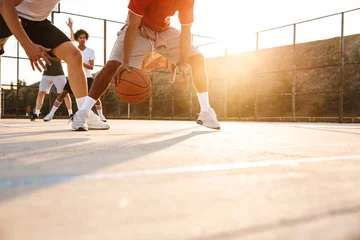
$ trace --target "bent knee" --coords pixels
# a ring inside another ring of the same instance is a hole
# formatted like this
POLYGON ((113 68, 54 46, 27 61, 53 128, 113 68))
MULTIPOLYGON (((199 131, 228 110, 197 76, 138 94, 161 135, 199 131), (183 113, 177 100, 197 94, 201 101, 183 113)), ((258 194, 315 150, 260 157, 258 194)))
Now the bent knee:
POLYGON ((68 51, 66 59, 63 60, 68 64, 71 64, 82 65, 83 60, 82 59, 82 55, 80 51, 80 50, 75 47, 68 51))
POLYGON ((189 57, 188 61, 191 62, 189 61, 193 62, 197 62, 201 61, 201 62, 205 60, 203 59, 205 59, 203 54, 199 53, 199 54, 189 57))

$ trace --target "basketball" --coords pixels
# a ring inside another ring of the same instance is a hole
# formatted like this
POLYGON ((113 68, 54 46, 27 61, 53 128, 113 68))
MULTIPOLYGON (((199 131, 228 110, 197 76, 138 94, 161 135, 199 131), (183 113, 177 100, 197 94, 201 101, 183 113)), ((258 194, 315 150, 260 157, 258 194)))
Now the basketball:
POLYGON ((122 72, 120 78, 120 82, 117 83, 115 87, 117 94, 118 98, 127 103, 132 104, 138 104, 144 101, 148 98, 151 93, 151 89, 152 87, 150 79, 146 73, 136 68, 131 68, 130 72, 126 71, 126 70, 122 72))

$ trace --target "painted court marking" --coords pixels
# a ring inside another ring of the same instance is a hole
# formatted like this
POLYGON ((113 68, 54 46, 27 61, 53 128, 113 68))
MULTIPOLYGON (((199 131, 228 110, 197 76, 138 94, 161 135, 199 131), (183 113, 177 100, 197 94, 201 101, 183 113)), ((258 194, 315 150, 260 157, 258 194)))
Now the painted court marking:
POLYGON ((324 162, 344 160, 352 160, 356 161, 360 160, 360 155, 354 155, 352 156, 341 156, 327 157, 305 158, 285 160, 271 160, 256 162, 242 162, 222 164, 212 164, 191 166, 175 168, 160 169, 137 171, 110 173, 99 173, 80 175, 66 175, 58 176, 36 177, 25 178, 9 180, 0 180, 0 187, 13 187, 34 184, 48 184, 65 182, 73 180, 114 180, 124 178, 151 176, 170 174, 189 173, 233 170, 240 169, 261 167, 280 166, 296 166, 302 163, 309 163, 324 162))

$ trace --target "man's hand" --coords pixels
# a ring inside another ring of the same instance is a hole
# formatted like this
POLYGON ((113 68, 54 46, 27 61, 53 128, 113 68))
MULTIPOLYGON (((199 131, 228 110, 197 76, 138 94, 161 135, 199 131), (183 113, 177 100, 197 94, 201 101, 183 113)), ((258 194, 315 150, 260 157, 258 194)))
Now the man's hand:
POLYGON ((122 63, 118 68, 115 73, 113 77, 115 87, 120 81, 121 77, 120 77, 122 72, 126 70, 126 71, 131 72, 131 70, 129 64, 125 63, 122 63))
POLYGON ((73 22, 72 18, 69 17, 68 20, 68 22, 66 22, 67 25, 71 30, 73 26, 73 22))
POLYGON ((47 69, 45 65, 42 61, 42 60, 46 62, 49 65, 51 65, 50 61, 48 59, 45 55, 45 53, 51 51, 51 49, 46 48, 40 45, 39 45, 32 43, 31 45, 27 46, 23 46, 24 49, 26 53, 30 60, 31 65, 33 70, 35 71, 35 66, 41 73, 42 71, 40 67, 41 66, 44 70, 48 70, 47 69))

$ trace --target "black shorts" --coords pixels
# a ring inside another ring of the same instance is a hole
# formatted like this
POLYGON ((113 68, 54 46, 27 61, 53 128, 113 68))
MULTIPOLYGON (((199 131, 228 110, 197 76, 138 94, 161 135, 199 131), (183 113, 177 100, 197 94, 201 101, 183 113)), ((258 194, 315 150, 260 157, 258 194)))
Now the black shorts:
MULTIPOLYGON (((53 49, 65 42, 70 41, 70 39, 60 30, 55 26, 48 20, 46 19, 42 21, 33 21, 20 17, 21 22, 24 29, 27 34, 32 41, 36 44, 41 45, 47 48, 53 49)), ((0 56, 4 53, 3 45, 5 45, 6 39, 13 35, 9 29, 6 23, 1 14, 0 15, 0 56)), ((50 55, 55 56, 51 53, 50 51, 50 55)))
MULTIPOLYGON (((69 82, 68 80, 63 89, 64 90, 70 93, 73 93, 69 83, 69 82)), ((87 78, 87 81, 88 91, 90 91, 91 86, 94 80, 93 78, 87 78)))

